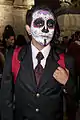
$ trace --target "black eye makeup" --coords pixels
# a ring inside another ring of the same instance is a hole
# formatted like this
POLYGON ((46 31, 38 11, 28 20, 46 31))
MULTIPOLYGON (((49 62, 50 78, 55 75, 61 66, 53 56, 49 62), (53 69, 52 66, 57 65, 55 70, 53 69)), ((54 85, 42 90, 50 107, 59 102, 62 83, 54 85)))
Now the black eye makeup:
POLYGON ((34 21, 33 25, 34 23, 34 27, 43 27, 44 25, 44 20, 42 18, 38 18, 34 21))
POLYGON ((51 19, 49 19, 48 21, 47 19, 47 24, 48 28, 54 28, 55 24, 55 21, 51 19))

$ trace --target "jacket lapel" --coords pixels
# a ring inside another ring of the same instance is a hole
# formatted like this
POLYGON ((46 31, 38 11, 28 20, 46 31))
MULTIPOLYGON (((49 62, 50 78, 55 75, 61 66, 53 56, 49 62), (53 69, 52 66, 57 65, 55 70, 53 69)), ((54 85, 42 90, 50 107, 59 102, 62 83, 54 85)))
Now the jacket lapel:
POLYGON ((40 83, 40 87, 39 85, 40 88, 44 86, 48 81, 49 80, 52 78, 54 72, 57 68, 59 66, 57 62, 58 60, 58 59, 57 55, 53 53, 54 55, 52 58, 52 53, 51 51, 47 59, 45 68, 44 69, 43 75, 42 75, 40 83))
POLYGON ((31 46, 29 46, 31 45, 27 46, 27 52, 23 60, 22 62, 21 60, 21 67, 20 72, 21 70, 20 74, 21 76, 20 75, 21 81, 27 88, 28 88, 32 91, 34 91, 36 87, 36 84, 34 74, 33 68, 32 57, 31 46))

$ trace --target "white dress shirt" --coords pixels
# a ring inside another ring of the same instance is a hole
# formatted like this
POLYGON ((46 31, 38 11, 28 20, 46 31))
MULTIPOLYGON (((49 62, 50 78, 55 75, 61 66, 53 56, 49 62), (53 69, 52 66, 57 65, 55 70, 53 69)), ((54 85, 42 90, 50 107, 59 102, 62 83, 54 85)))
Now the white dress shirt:
POLYGON ((38 63, 38 59, 37 61, 36 57, 39 51, 40 52, 42 53, 44 57, 41 61, 41 64, 43 68, 44 68, 46 64, 46 60, 49 54, 50 50, 51 49, 50 44, 46 46, 40 51, 31 43, 32 53, 33 67, 34 70, 38 63))

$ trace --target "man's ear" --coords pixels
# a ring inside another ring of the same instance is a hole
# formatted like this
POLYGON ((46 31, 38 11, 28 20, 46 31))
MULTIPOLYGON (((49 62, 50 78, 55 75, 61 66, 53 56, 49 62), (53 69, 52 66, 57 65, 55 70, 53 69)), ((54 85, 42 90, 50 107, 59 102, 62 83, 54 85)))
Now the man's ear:
POLYGON ((29 35, 31 35, 30 26, 28 25, 24 26, 26 27, 26 31, 27 31, 29 35))

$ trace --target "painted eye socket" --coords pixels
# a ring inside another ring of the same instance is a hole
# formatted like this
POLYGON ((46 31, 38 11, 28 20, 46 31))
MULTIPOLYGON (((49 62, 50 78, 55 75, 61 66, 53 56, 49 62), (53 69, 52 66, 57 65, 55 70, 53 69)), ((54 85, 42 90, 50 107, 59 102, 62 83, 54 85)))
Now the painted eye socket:
POLYGON ((34 27, 40 27, 44 26, 44 20, 40 19, 42 18, 37 18, 34 22, 34 27))
POLYGON ((50 18, 47 22, 48 29, 49 28, 54 28, 55 24, 55 21, 51 19, 50 18))

